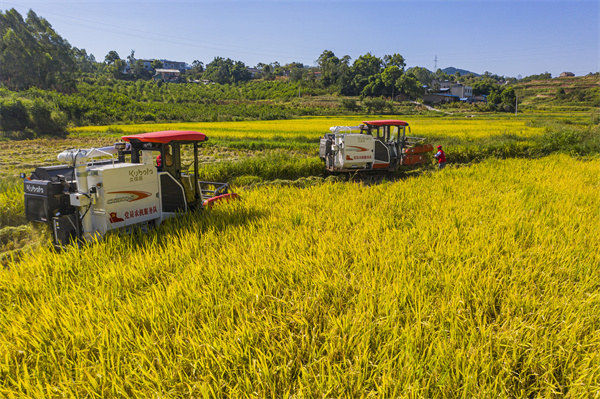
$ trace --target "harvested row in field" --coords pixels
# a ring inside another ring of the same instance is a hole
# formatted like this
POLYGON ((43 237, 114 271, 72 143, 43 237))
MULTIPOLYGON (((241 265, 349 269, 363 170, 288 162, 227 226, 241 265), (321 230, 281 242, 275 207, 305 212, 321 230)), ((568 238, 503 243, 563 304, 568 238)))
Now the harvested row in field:
MULTIPOLYGON (((247 168, 248 164, 264 163, 257 172, 247 171, 241 175, 257 176, 262 179, 281 178, 289 179, 315 174, 321 167, 315 168, 320 162, 317 157, 319 139, 333 125, 351 125, 375 118, 371 116, 316 117, 281 121, 261 121, 239 122, 150 124, 81 127, 73 129, 71 136, 64 139, 41 139, 17 141, 0 141, 0 177, 16 177, 21 172, 26 172, 41 164, 57 164, 56 155, 67 148, 99 147, 112 144, 125 134, 164 130, 197 130, 206 133, 210 139, 201 149, 201 159, 207 164, 226 160, 228 165, 211 165, 209 173, 230 178, 239 177, 239 173, 227 175, 228 170, 247 168), (285 165, 279 161, 284 158, 295 158, 291 163, 302 164, 303 167, 288 173, 285 165), (283 172, 274 174, 261 171, 267 167, 283 172), (313 166, 307 168, 303 166, 309 164, 313 166)), ((448 146, 450 162, 466 162, 491 156, 507 157, 521 154, 533 145, 535 140, 545 131, 545 127, 534 127, 527 118, 514 120, 506 116, 498 115, 474 118, 447 118, 404 115, 397 118, 409 120, 413 135, 429 138, 430 142, 448 146)))
POLYGON ((74 248, 59 254, 44 249, 27 255, 0 273, 0 394, 39 397, 55 395, 165 397, 213 395, 274 397, 299 396, 357 397, 370 394, 384 397, 417 396, 516 397, 568 394, 579 398, 600 390, 600 273, 599 160, 582 161, 559 155, 537 160, 491 160, 466 168, 455 168, 397 182, 369 186, 353 183, 328 183, 306 189, 269 187, 243 192, 243 200, 218 207, 207 213, 186 215, 147 235, 113 236, 80 250, 74 248))

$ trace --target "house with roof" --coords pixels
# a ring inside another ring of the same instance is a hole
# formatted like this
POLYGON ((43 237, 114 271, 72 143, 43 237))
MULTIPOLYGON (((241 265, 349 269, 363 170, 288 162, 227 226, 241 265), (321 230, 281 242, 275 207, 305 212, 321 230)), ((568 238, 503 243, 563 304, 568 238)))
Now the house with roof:
POLYGON ((162 62, 164 70, 165 69, 176 69, 182 72, 190 68, 185 62, 173 61, 163 59, 159 60, 162 62))
POLYGON ((437 104, 458 101, 473 101, 473 90, 471 86, 464 85, 460 83, 448 81, 439 82, 435 81, 432 84, 432 88, 424 95, 423 100, 424 102, 432 104, 437 104))
POLYGON ((172 69, 160 68, 155 70, 155 74, 152 78, 156 81, 171 82, 181 82, 181 71, 177 69, 172 69))
MULTIPOLYGON (((175 69, 181 72, 191 68, 184 62, 174 61, 163 59, 158 60, 162 63, 162 69, 175 69)), ((140 61, 142 64, 144 69, 149 72, 151 72, 155 69, 152 67, 152 63, 157 59, 140 59, 135 62, 140 61)), ((128 61, 126 66, 124 72, 127 73, 131 71, 131 66, 128 61)))
POLYGON ((260 77, 262 71, 260 69, 252 67, 247 67, 246 69, 250 74, 252 79, 259 77, 260 77))

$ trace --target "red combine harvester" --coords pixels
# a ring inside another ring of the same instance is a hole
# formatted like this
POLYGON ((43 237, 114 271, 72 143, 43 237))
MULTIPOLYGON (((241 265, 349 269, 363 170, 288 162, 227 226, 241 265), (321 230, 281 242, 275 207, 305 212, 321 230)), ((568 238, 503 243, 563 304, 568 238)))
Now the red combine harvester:
POLYGON ((24 174, 25 212, 29 221, 48 223, 53 233, 54 246, 61 247, 73 241, 102 236, 111 230, 129 228, 136 226, 158 225, 168 218, 180 213, 212 205, 215 201, 235 198, 238 194, 228 193, 228 183, 198 181, 198 148, 207 138, 203 133, 192 131, 161 131, 121 137, 125 142, 116 143, 112 146, 100 148, 66 150, 57 156, 64 165, 39 167, 28 178, 24 174), (189 146, 193 152, 193 174, 188 173, 187 168, 182 168, 182 150, 189 146))
POLYGON ((433 145, 425 143, 425 138, 406 136, 406 129, 410 133, 409 123, 398 120, 377 120, 375 121, 366 121, 358 126, 335 126, 330 128, 331 133, 326 134, 320 141, 319 156, 324 161, 327 171, 335 172, 376 171, 396 171, 401 166, 410 166, 422 164, 428 161, 427 153, 433 151, 433 145))

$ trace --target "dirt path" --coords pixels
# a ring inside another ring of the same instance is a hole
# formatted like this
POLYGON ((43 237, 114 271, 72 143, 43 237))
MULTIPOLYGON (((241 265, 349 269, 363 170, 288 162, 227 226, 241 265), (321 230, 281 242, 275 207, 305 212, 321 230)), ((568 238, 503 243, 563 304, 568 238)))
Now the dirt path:
POLYGON ((427 110, 444 113, 448 115, 452 115, 453 113, 437 109, 428 105, 415 101, 411 101, 413 104, 425 107, 427 110))

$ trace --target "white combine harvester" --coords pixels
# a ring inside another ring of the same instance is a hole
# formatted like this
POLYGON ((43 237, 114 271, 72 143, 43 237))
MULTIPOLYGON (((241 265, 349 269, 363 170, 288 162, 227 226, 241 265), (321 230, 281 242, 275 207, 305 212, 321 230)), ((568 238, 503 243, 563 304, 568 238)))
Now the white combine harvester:
POLYGON ((126 229, 136 226, 159 225, 162 221, 179 213, 207 206, 220 199, 227 199, 238 196, 229 192, 227 183, 203 182, 198 180, 198 146, 208 138, 202 133, 191 131, 163 131, 121 137, 124 141, 109 147, 90 149, 73 149, 62 152, 57 158, 65 165, 39 167, 27 178, 24 174, 25 211, 27 219, 31 221, 47 223, 52 230, 54 246, 61 247, 74 241, 86 240, 102 236, 111 230, 126 229), (193 174, 182 168, 182 149, 191 145, 193 152, 193 174))
POLYGON ((324 162, 327 170, 331 172, 379 171, 395 171, 401 166, 411 166, 425 163, 428 159, 426 153, 433 150, 433 145, 423 143, 425 138, 406 136, 406 129, 410 130, 408 123, 400 120, 379 120, 375 121, 366 121, 358 126, 335 126, 330 128, 331 133, 325 135, 320 141, 320 157, 324 162))

